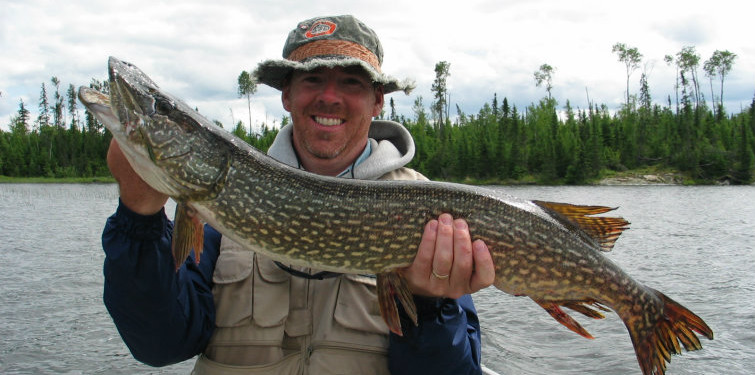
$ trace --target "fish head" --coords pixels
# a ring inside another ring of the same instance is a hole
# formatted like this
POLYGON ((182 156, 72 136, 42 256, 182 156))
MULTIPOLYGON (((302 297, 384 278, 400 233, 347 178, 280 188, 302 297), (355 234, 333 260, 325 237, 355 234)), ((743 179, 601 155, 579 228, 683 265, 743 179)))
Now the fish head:
POLYGON ((136 66, 113 57, 109 58, 109 95, 84 87, 79 88, 79 99, 104 125, 112 133, 131 165, 144 181, 157 190, 174 198, 189 200, 208 198, 216 194, 228 169, 232 154, 217 127, 183 102, 164 91, 136 66))

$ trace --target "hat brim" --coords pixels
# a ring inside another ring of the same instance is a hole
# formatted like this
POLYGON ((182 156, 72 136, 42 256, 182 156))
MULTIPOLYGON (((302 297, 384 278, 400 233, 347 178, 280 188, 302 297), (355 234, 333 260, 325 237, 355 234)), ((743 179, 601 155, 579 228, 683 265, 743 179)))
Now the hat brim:
POLYGON ((273 60, 267 60, 260 63, 252 74, 258 83, 262 83, 282 91, 286 79, 294 70, 305 71, 311 71, 320 68, 330 68, 352 66, 360 66, 368 73, 373 81, 382 85, 386 94, 397 91, 402 91, 408 95, 415 87, 413 80, 406 80, 400 81, 395 78, 376 71, 373 67, 361 60, 356 58, 339 56, 331 58, 325 57, 320 57, 308 59, 304 61, 295 61, 283 59, 273 60))

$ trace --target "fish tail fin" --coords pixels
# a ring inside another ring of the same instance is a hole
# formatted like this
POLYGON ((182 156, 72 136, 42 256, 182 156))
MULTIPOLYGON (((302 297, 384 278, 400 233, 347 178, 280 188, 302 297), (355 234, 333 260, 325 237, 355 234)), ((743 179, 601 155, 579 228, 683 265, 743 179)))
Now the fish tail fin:
POLYGON ((606 317, 594 308, 605 311, 609 311, 597 303, 592 301, 543 301, 533 300, 549 313, 553 318, 566 327, 576 333, 588 339, 593 339, 594 337, 575 320, 568 314, 559 307, 564 306, 591 318, 596 319, 602 319, 606 317))
MULTIPOLYGON (((701 318, 689 310, 658 291, 653 290, 663 303, 663 311, 658 320, 651 327, 633 328, 629 321, 625 321, 634 345, 636 355, 643 374, 648 375, 663 375, 672 354, 682 354, 681 345, 687 352, 701 349, 702 345, 695 332, 709 339, 713 340, 713 331, 701 318)), ((637 320, 644 320, 644 317, 637 317, 637 320)))
POLYGON ((177 203, 175 215, 175 224, 172 239, 172 251, 176 272, 189 255, 192 249, 194 250, 197 265, 199 263, 201 254, 203 250, 203 242, 204 228, 195 210, 184 203, 177 203))
POLYGON ((396 272, 389 272, 377 274, 377 289, 380 312, 390 331, 400 336, 403 336, 398 308, 396 300, 401 304, 405 312, 415 325, 418 325, 416 307, 414 303, 413 297, 409 289, 407 282, 403 276, 396 272))

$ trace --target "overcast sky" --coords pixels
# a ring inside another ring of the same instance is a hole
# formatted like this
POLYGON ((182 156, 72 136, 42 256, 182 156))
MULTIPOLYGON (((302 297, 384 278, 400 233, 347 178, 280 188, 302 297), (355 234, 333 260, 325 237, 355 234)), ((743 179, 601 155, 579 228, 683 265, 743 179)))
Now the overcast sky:
MULTIPOLYGON (((451 64, 449 84, 453 117, 457 103, 467 113, 475 113, 496 94, 521 109, 547 95, 543 87, 536 87, 533 74, 543 62, 555 67, 553 95, 562 107, 568 99, 573 107, 586 108, 588 93, 591 100, 616 109, 624 99, 626 87, 625 67, 611 50, 617 41, 638 49, 648 67, 651 93, 655 102, 665 103, 670 94, 673 99, 675 70, 662 61, 665 55, 674 55, 685 46, 694 46, 701 57, 699 74, 706 99, 710 100, 710 88, 701 66, 715 50, 728 50, 738 56, 726 81, 724 95, 728 112, 737 113, 752 101, 755 90, 755 43, 752 39, 752 13, 743 9, 745 2, 732 0, 705 1, 693 0, 578 1, 542 0, 480 0, 374 1, 356 5, 357 1, 223 0, 186 0, 170 2, 151 0, 104 1, 0 0, 0 125, 5 130, 21 99, 36 119, 41 83, 51 87, 50 78, 55 75, 61 82, 62 94, 70 86, 88 85, 92 78, 107 79, 107 59, 110 54, 137 65, 164 89, 182 99, 208 117, 230 126, 234 121, 248 122, 246 100, 237 97, 237 77, 242 70, 253 70, 261 60, 280 57, 286 35, 301 20, 320 15, 353 14, 379 33, 385 52, 383 70, 394 77, 415 79, 418 87, 409 97, 401 93, 391 94, 400 113, 412 117, 411 107, 417 96, 422 96, 427 107, 432 100, 430 89, 436 62, 445 60, 451 64)), ((281 118, 284 114, 278 92, 263 85, 253 99, 253 123, 281 118)), ((630 91, 636 94, 640 75, 640 70, 631 76, 630 91)))

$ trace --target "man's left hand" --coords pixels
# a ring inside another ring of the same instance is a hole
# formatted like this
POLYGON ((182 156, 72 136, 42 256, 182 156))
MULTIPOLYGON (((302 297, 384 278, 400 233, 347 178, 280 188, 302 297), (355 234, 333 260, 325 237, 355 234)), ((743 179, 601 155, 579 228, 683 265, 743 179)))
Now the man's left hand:
POLYGON ((454 219, 450 214, 443 214, 436 220, 431 220, 426 226, 413 264, 401 271, 403 275, 407 280, 412 293, 416 295, 437 297, 458 298, 465 294, 470 294, 489 286, 494 282, 495 271, 491 255, 486 244, 481 240, 472 241, 467 223, 464 219, 454 219))

